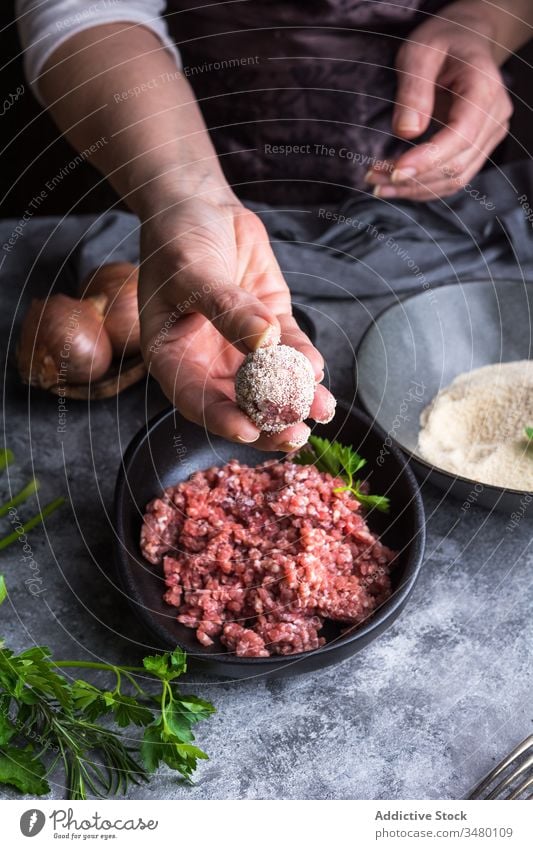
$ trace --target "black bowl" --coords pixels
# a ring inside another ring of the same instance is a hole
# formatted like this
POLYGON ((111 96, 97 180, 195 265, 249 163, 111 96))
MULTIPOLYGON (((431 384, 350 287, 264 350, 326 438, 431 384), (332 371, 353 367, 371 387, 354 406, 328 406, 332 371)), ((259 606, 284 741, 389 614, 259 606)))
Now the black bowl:
POLYGON ((193 666, 205 672, 236 678, 276 674, 293 674, 323 667, 351 656, 384 631, 398 616, 413 588, 422 562, 425 537, 424 510, 416 482, 401 453, 393 449, 384 455, 382 441, 364 414, 341 406, 331 424, 316 427, 315 434, 353 445, 368 461, 368 474, 373 492, 389 495, 391 507, 389 515, 373 511, 367 516, 371 528, 380 535, 386 544, 400 551, 398 564, 394 574, 394 592, 387 602, 362 625, 343 635, 332 625, 326 633, 329 642, 320 649, 288 657, 246 658, 237 657, 219 644, 209 648, 200 647, 193 631, 177 622, 174 609, 163 601, 164 583, 161 568, 147 563, 140 553, 139 540, 144 506, 166 487, 188 478, 192 472, 235 458, 253 466, 269 457, 251 446, 233 444, 223 439, 209 435, 201 428, 185 420, 173 408, 161 413, 137 434, 126 451, 118 477, 115 494, 115 552, 120 584, 140 622, 148 628, 162 648, 173 649, 178 645, 187 651, 193 666))
POLYGON ((514 511, 524 513, 531 500, 523 491, 484 484, 431 465, 417 454, 420 412, 442 388, 446 387, 459 374, 490 364, 532 358, 533 324, 532 319, 533 285, 524 281, 490 280, 456 283, 408 296, 388 307, 374 319, 360 342, 356 355, 356 386, 358 399, 375 424, 387 435, 387 444, 391 443, 406 452, 419 479, 431 482, 446 493, 468 504, 475 504, 510 514, 514 511))

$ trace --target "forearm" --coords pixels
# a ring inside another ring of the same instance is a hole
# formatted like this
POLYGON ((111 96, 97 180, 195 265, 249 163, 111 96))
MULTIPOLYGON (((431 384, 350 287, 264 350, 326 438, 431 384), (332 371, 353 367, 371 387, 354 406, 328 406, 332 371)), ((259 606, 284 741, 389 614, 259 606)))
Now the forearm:
POLYGON ((59 127, 78 150, 85 150, 103 136, 105 142, 96 149, 90 160, 109 180, 131 209, 143 219, 158 212, 167 197, 190 196, 207 189, 221 195, 231 195, 191 88, 155 35, 141 26, 126 27, 122 22, 88 29, 71 37, 54 52, 44 67, 39 83, 41 93, 59 127))
POLYGON ((496 62, 501 65, 515 52, 533 37, 533 2, 529 0, 458 0, 438 12, 440 17, 458 23, 466 28, 470 28, 486 38, 496 62))

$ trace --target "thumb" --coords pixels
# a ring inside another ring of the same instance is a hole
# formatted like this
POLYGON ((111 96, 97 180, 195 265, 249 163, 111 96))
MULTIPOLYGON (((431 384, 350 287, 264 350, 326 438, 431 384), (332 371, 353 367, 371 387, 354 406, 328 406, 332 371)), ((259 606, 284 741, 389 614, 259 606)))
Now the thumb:
POLYGON ((407 139, 416 138, 428 128, 434 108, 435 98, 435 82, 447 55, 447 51, 428 44, 406 41, 400 49, 396 59, 396 67, 398 78, 396 101, 393 118, 393 132, 407 139))
POLYGON ((230 342, 246 354, 261 347, 279 342, 281 332, 278 318, 255 296, 235 285, 214 283, 203 286, 202 296, 195 308, 211 321, 218 331, 230 342))

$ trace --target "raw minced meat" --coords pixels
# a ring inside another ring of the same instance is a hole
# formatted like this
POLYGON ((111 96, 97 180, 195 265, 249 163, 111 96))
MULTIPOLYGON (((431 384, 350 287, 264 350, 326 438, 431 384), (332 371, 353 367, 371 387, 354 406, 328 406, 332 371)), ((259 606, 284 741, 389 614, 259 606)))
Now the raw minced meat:
POLYGON ((162 564, 167 588, 165 600, 177 608, 177 621, 194 630, 201 645, 210 647, 216 638, 239 657, 261 657, 293 654, 319 648, 326 640, 319 634, 327 618, 349 627, 363 622, 391 593, 390 575, 395 555, 369 530, 357 500, 348 492, 335 492, 344 482, 313 467, 287 462, 268 461, 254 468, 232 461, 222 467, 215 467, 193 474, 189 480, 169 488, 147 505, 141 536, 141 552, 152 564, 162 564))
POLYGON ((257 350, 247 355, 236 375, 235 386, 237 404, 252 420, 260 430, 267 432, 280 432, 290 425, 303 421, 308 418, 315 393, 315 379, 311 363, 301 352, 287 345, 272 345, 257 350))

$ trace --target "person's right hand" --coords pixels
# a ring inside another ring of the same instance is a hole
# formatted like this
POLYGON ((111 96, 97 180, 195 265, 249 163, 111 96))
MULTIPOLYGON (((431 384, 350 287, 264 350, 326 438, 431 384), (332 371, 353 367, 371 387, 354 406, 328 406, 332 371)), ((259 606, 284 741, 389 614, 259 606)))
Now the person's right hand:
POLYGON ((291 313, 290 293, 277 263, 261 220, 231 196, 223 202, 202 199, 197 196, 175 203, 166 211, 152 217, 142 225, 139 301, 141 322, 141 341, 145 362, 169 399, 186 418, 229 440, 255 443, 260 449, 290 451, 306 443, 310 430, 304 423, 293 425, 278 434, 263 434, 235 404, 234 381, 236 372, 245 355, 281 335, 281 342, 298 349, 312 362, 317 384, 311 415, 317 422, 332 419, 335 403, 334 398, 320 382, 323 377, 323 358, 297 325, 291 313))

